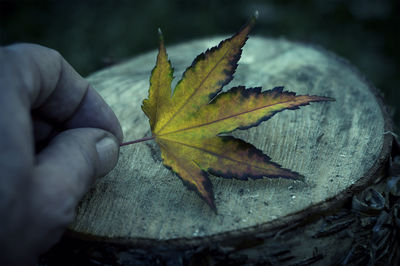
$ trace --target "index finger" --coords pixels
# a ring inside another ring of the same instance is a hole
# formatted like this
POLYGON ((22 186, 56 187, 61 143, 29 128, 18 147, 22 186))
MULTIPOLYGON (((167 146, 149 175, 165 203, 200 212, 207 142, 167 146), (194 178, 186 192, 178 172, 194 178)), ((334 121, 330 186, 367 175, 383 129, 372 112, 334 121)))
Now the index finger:
POLYGON ((8 76, 14 82, 10 82, 8 87, 21 95, 21 99, 26 99, 26 103, 29 107, 37 115, 51 123, 61 125, 65 128, 93 127, 103 129, 110 132, 114 135, 121 141, 123 137, 122 130, 117 118, 111 109, 97 92, 91 87, 89 83, 74 70, 57 51, 39 45, 29 44, 17 44, 3 48, 3 59, 9 62, 9 73, 2 73, 8 76))

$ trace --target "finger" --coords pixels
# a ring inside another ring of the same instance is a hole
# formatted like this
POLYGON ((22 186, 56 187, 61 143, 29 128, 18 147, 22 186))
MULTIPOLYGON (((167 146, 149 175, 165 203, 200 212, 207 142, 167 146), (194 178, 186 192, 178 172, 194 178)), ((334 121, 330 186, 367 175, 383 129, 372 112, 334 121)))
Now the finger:
POLYGON ((6 217, 1 221, 0 232, 0 265, 12 265, 13 262, 7 260, 16 260, 20 254, 14 253, 14 247, 18 247, 17 235, 26 227, 26 221, 20 217, 26 217, 25 214, 28 205, 27 196, 29 192, 29 177, 31 173, 34 162, 33 139, 30 133, 32 131, 29 111, 25 106, 29 102, 26 96, 16 93, 10 87, 14 81, 10 74, 15 67, 6 63, 4 50, 0 48, 0 134, 1 138, 0 145, 0 217, 6 217))
MULTIPOLYGON (((5 63, 3 54, 0 47, 0 134, 1 138, 0 145, 0 167, 2 174, 0 174, 0 216, 2 210, 11 209, 10 216, 13 216, 14 209, 9 207, 14 205, 13 200, 16 191, 25 191, 23 178, 30 175, 31 169, 34 163, 34 154, 33 145, 34 141, 30 133, 32 130, 29 110, 24 107, 27 99, 11 90, 8 85, 12 79, 6 74, 9 70, 8 65, 5 63)), ((0 225, 0 234, 2 229, 0 225)))
MULTIPOLYGON (((115 165, 118 158, 119 147, 118 140, 111 134, 103 130, 92 128, 79 128, 77 129, 72 129, 62 132, 53 139, 46 148, 45 148, 37 155, 34 171, 35 175, 40 176, 47 182, 51 179, 56 180, 57 188, 62 189, 67 189, 74 193, 74 198, 80 199, 95 177, 105 176, 115 165)), ((54 189, 50 186, 46 186, 52 189, 54 189)))
MULTIPOLYGON (((94 178, 105 174, 114 167, 117 161, 119 148, 118 141, 113 135, 103 130, 91 128, 70 129, 61 133, 51 141, 49 145, 37 155, 37 162, 30 179, 30 194, 25 216, 29 218, 29 226, 22 229, 27 231, 22 233, 25 237, 24 242, 19 244, 17 249, 14 245, 12 249, 33 258, 38 256, 56 242, 61 235, 65 227, 69 225, 74 219, 76 205, 88 189, 94 178)), ((13 238, 9 237, 11 243, 13 238)))
POLYGON ((119 123, 115 115, 111 109, 94 89, 90 87, 89 83, 78 74, 62 57, 58 52, 38 45, 28 44, 17 44, 3 48, 3 60, 11 63, 5 68, 5 73, 0 74, 0 79, 6 80, 7 89, 14 92, 19 93, 22 100, 27 107, 34 110, 34 114, 53 124, 61 125, 66 128, 74 128, 84 126, 100 128, 112 133, 122 142, 122 131, 119 123), (89 109, 91 113, 87 113, 89 109))
MULTIPOLYGON (((102 98, 90 86, 79 108, 75 111, 74 116, 67 120, 61 125, 55 125, 35 112, 33 115, 33 127, 35 139, 37 146, 37 150, 41 149, 41 144, 46 145, 48 140, 60 132, 66 129, 85 127, 92 127, 107 130, 109 122, 116 119, 114 113, 104 110, 99 116, 99 110, 103 110, 105 108, 109 108, 102 98)), ((122 142, 122 135, 117 135, 118 140, 122 142)), ((117 122, 119 126, 118 120, 117 122)))
POLYGON ((36 164, 33 171, 32 184, 32 192, 33 212, 38 218, 39 222, 48 221, 50 225, 67 226, 72 220, 75 207, 96 177, 102 176, 109 172, 114 167, 117 162, 119 150, 118 140, 111 134, 103 130, 92 128, 80 128, 65 131, 61 133, 52 140, 47 147, 38 154, 36 164))

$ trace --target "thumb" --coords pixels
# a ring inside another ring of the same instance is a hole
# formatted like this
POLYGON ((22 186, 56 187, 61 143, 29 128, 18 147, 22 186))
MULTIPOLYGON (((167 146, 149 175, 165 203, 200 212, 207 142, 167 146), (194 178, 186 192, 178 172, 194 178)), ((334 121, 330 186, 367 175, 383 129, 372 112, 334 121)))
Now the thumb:
POLYGON ((119 143, 113 135, 104 130, 93 128, 79 128, 67 130, 61 133, 54 138, 47 147, 38 154, 32 177, 32 186, 30 198, 31 210, 31 215, 29 232, 26 232, 25 248, 38 255, 47 249, 57 241, 63 231, 74 219, 76 206, 95 178, 106 174, 117 164, 119 149, 119 143))
POLYGON ((35 176, 40 176, 40 180, 44 181, 43 188, 50 182, 54 182, 60 187, 66 187, 70 189, 74 197, 81 198, 95 178, 103 176, 113 169, 117 162, 119 151, 119 142, 114 136, 106 131, 95 128, 78 128, 64 131, 54 138, 45 149, 40 152, 36 159, 35 176))
POLYGON ((93 181, 95 177, 102 176, 111 170, 117 162, 119 150, 119 143, 113 135, 104 130, 93 128, 78 128, 64 131, 58 135, 36 156, 36 160, 28 187, 29 191, 20 197, 27 197, 26 206, 20 211, 21 215, 20 224, 15 226, 20 230, 19 234, 24 235, 24 241, 20 242, 20 238, 14 237, 15 232, 10 232, 7 245, 10 249, 8 254, 9 258, 27 262, 33 259, 46 250, 58 240, 64 230, 74 219, 76 206, 93 181), (20 253, 26 255, 21 257, 20 253))

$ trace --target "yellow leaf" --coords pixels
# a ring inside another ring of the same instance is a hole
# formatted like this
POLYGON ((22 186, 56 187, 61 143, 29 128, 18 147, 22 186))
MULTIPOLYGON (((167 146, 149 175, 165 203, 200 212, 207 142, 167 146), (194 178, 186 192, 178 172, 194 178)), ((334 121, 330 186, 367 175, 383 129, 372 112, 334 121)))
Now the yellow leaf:
POLYGON ((221 91, 222 87, 231 81, 241 55, 242 48, 248 38, 247 36, 254 24, 256 18, 252 18, 248 24, 244 26, 242 30, 232 37, 223 41, 217 46, 210 49, 196 57, 192 64, 184 73, 181 79, 174 90, 173 97, 170 105, 170 109, 159 122, 153 133, 158 134, 168 131, 177 124, 181 124, 181 121, 186 121, 202 106, 210 102, 211 99, 221 91))
POLYGON ((219 94, 213 101, 206 105, 203 105, 196 113, 192 114, 191 119, 187 119, 184 123, 176 124, 176 127, 171 127, 169 132, 165 130, 157 136, 164 138, 173 139, 188 139, 190 142, 200 138, 205 138, 214 136, 218 134, 228 133, 236 129, 246 129, 258 125, 259 123, 268 119, 277 112, 287 109, 295 109, 303 105, 307 105, 311 102, 325 101, 331 99, 326 97, 303 95, 297 96, 292 92, 283 92, 283 87, 277 87, 272 90, 262 92, 260 87, 248 89, 242 86, 231 89, 227 92, 219 94))
POLYGON ((245 180, 249 178, 276 177, 295 179, 300 179, 301 175, 272 162, 270 158, 252 145, 241 140, 227 136, 222 137, 218 135, 231 132, 236 129, 244 129, 255 126, 268 119, 276 113, 286 109, 296 109, 311 102, 334 100, 328 97, 301 95, 297 95, 292 92, 284 92, 282 87, 278 87, 272 90, 261 92, 261 88, 255 88, 247 89, 242 86, 236 87, 224 93, 220 93, 221 89, 231 80, 241 54, 242 48, 255 21, 254 17, 237 34, 198 56, 184 73, 171 96, 171 82, 173 78, 173 71, 165 49, 162 36, 160 34, 160 46, 156 65, 151 74, 149 96, 143 102, 142 108, 149 119, 153 137, 159 146, 164 165, 170 168, 181 178, 185 185, 197 192, 208 204, 212 209, 216 210, 212 186, 207 173, 227 178, 234 178, 245 180))
POLYGON ((161 30, 159 29, 160 42, 159 49, 159 53, 157 57, 156 67, 152 70, 150 81, 149 98, 143 101, 142 109, 149 119, 152 132, 161 121, 171 104, 171 83, 173 79, 173 69, 169 60, 168 59, 162 36, 161 30))

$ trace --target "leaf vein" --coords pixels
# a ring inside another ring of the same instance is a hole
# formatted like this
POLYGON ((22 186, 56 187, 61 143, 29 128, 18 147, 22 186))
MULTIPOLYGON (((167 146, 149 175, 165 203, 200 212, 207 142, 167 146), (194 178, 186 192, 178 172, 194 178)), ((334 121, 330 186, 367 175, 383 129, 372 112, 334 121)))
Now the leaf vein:
POLYGON ((169 132, 159 135, 157 136, 164 136, 166 135, 178 133, 184 131, 202 127, 207 126, 211 124, 217 123, 221 121, 229 119, 242 115, 253 112, 258 111, 258 110, 274 106, 274 105, 283 104, 291 101, 289 100, 290 101, 281 102, 274 104, 267 105, 250 110, 243 112, 235 114, 221 118, 216 120, 201 124, 181 129, 169 132))
POLYGON ((262 167, 249 163, 231 158, 208 150, 203 148, 185 143, 180 142, 175 140, 170 140, 168 139, 167 141, 173 142, 190 148, 197 149, 203 152, 208 153, 217 157, 222 157, 220 158, 226 159, 239 164, 242 164, 253 167, 257 169, 268 170, 268 168, 262 167))
MULTIPOLYGON (((200 89, 211 74, 221 62, 225 57, 227 53, 231 51, 233 49, 232 47, 228 49, 213 67, 207 74, 200 84, 193 92, 185 102, 174 114, 162 127, 159 131, 160 133, 176 116, 176 115, 180 113, 182 109, 186 106, 192 97, 194 97, 199 90, 200 89)), ((183 76, 182 79, 184 78, 183 76)))

